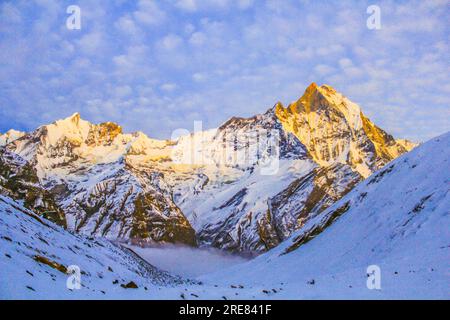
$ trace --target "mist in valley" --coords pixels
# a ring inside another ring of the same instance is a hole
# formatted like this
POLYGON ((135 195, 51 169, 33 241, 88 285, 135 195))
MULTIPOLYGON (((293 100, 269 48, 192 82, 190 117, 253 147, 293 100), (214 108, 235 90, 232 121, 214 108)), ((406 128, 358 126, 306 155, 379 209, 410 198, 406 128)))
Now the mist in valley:
POLYGON ((218 271, 235 265, 244 263, 250 259, 249 257, 230 253, 214 248, 196 248, 178 245, 168 244, 162 245, 141 246, 131 245, 126 246, 131 249, 149 263, 163 270, 185 277, 189 277, 193 278, 218 271))

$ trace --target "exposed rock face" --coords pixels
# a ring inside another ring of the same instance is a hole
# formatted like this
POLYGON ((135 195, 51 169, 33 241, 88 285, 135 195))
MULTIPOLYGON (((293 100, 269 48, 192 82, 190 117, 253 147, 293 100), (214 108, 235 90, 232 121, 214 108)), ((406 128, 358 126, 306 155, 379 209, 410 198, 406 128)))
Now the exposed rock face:
POLYGON ((0 147, 0 193, 1 193, 14 199, 23 201, 23 205, 37 214, 44 217, 49 220, 62 226, 66 227, 65 213, 55 200, 53 195, 39 184, 39 180, 33 167, 19 156, 0 147))
POLYGON ((397 139, 396 142, 401 145, 405 149, 408 151, 409 151, 418 146, 418 144, 408 140, 404 139, 397 139))
MULTIPOLYGON (((341 216, 348 211, 350 216, 346 217, 347 229, 352 228, 353 232, 351 238, 360 238, 354 242, 347 239, 343 244, 351 249, 343 251, 347 254, 360 246, 369 246, 371 254, 384 251, 391 253, 392 249, 392 240, 397 246, 400 239, 409 239, 417 236, 421 247, 429 242, 420 238, 419 233, 428 238, 430 230, 424 231, 424 225, 433 229, 433 241, 448 241, 434 235, 445 234, 437 231, 440 224, 430 223, 443 219, 448 219, 448 202, 449 194, 448 186, 449 176, 447 168, 450 132, 433 139, 420 146, 412 152, 397 159, 364 181, 341 199, 318 215, 306 225, 295 232, 292 238, 284 244, 284 248, 280 248, 283 255, 296 250, 319 234, 341 216), (380 238, 390 242, 388 248, 380 249, 380 238), (385 237, 379 237, 383 232, 385 237)), ((428 249, 437 250, 445 247, 434 244, 428 249)), ((403 257, 404 251, 403 247, 400 251, 403 257)), ((340 229, 333 229, 338 234, 340 229)), ((407 247, 411 248, 410 242, 407 247)))
POLYGON ((304 174, 306 170, 311 170, 317 165, 307 156, 307 151, 294 135, 285 131, 271 108, 266 113, 249 118, 232 118, 217 129, 208 132, 182 138, 175 147, 175 156, 188 154, 190 145, 195 145, 196 141, 201 141, 196 149, 201 156, 194 157, 196 161, 183 181, 179 178, 171 182, 174 187, 177 202, 197 231, 200 243, 232 251, 247 252, 260 252, 268 249, 279 243, 279 239, 275 233, 267 212, 270 197, 280 192, 289 185, 289 181, 304 174), (274 169, 271 173, 271 163, 266 160, 275 157, 274 169), (272 142, 274 136, 277 142, 275 147, 272 142))
POLYGON ((349 166, 337 163, 327 167, 317 168, 307 175, 294 181, 283 191, 270 199, 270 211, 274 224, 275 231, 277 230, 278 237, 282 242, 289 237, 293 231, 310 219, 327 208, 347 193, 361 180, 361 176, 357 173, 351 170, 349 166))
MULTIPOLYGON (((199 211, 209 209, 209 201, 195 209, 200 212, 208 218, 199 228, 199 240, 203 243, 233 251, 248 252, 261 252, 273 248, 288 237, 297 229, 310 219, 346 194, 351 188, 361 180, 361 176, 346 165, 338 164, 323 168, 316 166, 307 160, 300 160, 293 163, 287 163, 279 176, 267 177, 267 184, 258 184, 257 178, 251 177, 238 182, 230 189, 238 191, 217 207, 213 207, 210 214, 199 211), (296 166, 305 168, 296 175, 291 175, 291 170, 295 170, 296 166)), ((225 186, 223 191, 217 193, 216 197, 220 197, 224 194, 231 194, 225 186)))
POLYGON ((89 132, 88 136, 86 140, 86 144, 95 146, 106 145, 111 145, 116 137, 122 133, 122 128, 118 125, 114 123, 110 122, 106 122, 93 127, 89 132))
POLYGON ((355 170, 365 177, 369 176, 373 171, 415 146, 411 142, 399 143, 390 135, 372 123, 361 111, 359 106, 355 104, 329 86, 325 85, 318 87, 314 82, 306 90, 303 96, 297 101, 285 108, 279 103, 276 107, 276 113, 286 130, 293 133, 306 147, 315 161, 322 165, 327 165, 336 161, 349 164, 355 170))
POLYGON ((249 118, 232 118, 216 129, 186 135, 175 141, 152 140, 142 133, 124 134, 120 126, 109 122, 95 125, 81 119, 79 114, 39 128, 8 143, 5 148, 10 152, 20 155, 33 169, 40 184, 53 195, 60 207, 65 211, 68 228, 80 233, 102 237, 185 243, 193 246, 198 241, 202 244, 233 251, 257 253, 273 248, 348 192, 361 180, 399 155, 415 146, 408 141, 395 139, 367 119, 358 106, 330 87, 311 84, 300 99, 285 108, 279 103, 265 113, 249 118))

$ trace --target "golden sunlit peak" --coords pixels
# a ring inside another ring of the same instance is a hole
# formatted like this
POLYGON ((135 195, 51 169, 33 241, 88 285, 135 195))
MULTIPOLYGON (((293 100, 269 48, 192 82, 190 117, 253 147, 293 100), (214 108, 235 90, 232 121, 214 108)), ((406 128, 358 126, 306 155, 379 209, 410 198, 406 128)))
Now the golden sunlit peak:
POLYGON ((306 88, 305 93, 310 92, 316 91, 318 89, 318 85, 314 82, 313 82, 306 88))
POLYGON ((305 90, 305 91, 302 97, 307 97, 311 96, 314 92, 318 91, 320 87, 314 82, 312 82, 305 90))
POLYGON ((80 121, 81 117, 79 113, 77 112, 74 113, 68 117, 58 120, 56 121, 59 122, 70 123, 74 123, 76 126, 80 121))
POLYGON ((73 113, 70 117, 69 115, 68 119, 80 119, 81 117, 79 112, 77 112, 73 113))

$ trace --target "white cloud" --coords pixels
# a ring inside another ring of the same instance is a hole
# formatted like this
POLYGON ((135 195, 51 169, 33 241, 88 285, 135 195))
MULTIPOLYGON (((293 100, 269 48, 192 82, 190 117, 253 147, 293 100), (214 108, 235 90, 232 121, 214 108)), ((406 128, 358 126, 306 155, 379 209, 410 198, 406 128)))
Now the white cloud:
POLYGON ((315 66, 314 71, 320 76, 326 75, 331 73, 335 71, 335 69, 327 65, 323 64, 318 64, 320 65, 315 66))
POLYGON ((27 1, 0 3, 0 60, 9 62, 0 66, 0 131, 6 126, 15 126, 20 129, 31 128, 79 110, 91 120, 118 121, 131 130, 144 130, 164 139, 174 127, 188 127, 195 118, 202 119, 207 127, 218 125, 231 116, 250 116, 263 111, 279 100, 286 104, 298 98, 310 82, 328 83, 359 104, 378 125, 397 136, 425 139, 449 129, 448 105, 450 105, 447 22, 448 11, 446 3, 416 1, 406 4, 380 0, 382 11, 382 30, 373 31, 366 28, 366 4, 358 2, 315 3, 295 0, 258 2, 241 0, 195 1, 184 3, 185 9, 176 6, 176 1, 151 0, 129 3, 122 1, 79 1, 83 14, 83 30, 69 33, 60 17, 60 5, 57 1, 41 0, 39 6, 27 1), (421 127, 419 131, 413 123, 419 118, 421 127))
POLYGON ((207 75, 203 73, 195 73, 192 75, 192 79, 197 82, 202 82, 207 80, 207 75))
POLYGON ((286 52, 286 54, 287 58, 293 61, 304 61, 305 59, 309 59, 314 57, 314 52, 312 48, 310 47, 304 48, 306 49, 292 47, 294 48, 289 48, 286 52))
POLYGON ((135 35, 142 31, 137 27, 135 21, 129 16, 131 15, 125 15, 117 20, 115 24, 115 27, 119 30, 126 33, 133 35, 135 35))
POLYGON ((167 50, 173 50, 180 46, 183 40, 180 36, 174 34, 170 34, 168 35, 167 35, 159 41, 159 46, 164 49, 167 50))
POLYGON ((162 23, 166 18, 166 14, 163 10, 159 8, 156 1, 150 0, 139 0, 138 5, 138 10, 135 11, 133 15, 138 22, 145 25, 158 25, 162 23))
POLYGON ((317 55, 324 56, 334 55, 339 54, 345 51, 345 47, 339 44, 329 44, 331 45, 324 46, 317 48, 316 53, 317 55))
POLYGON ((353 66, 353 64, 351 60, 347 58, 343 58, 339 60, 339 64, 341 67, 342 68, 347 68, 353 66))
POLYGON ((125 85, 121 86, 118 86, 114 88, 114 95, 121 98, 126 97, 132 94, 133 90, 132 89, 129 85, 125 85))
MULTIPOLYGON (((1 4, 0 11, 0 18, 1 16, 0 23, 3 24, 18 24, 22 21, 22 17, 20 12, 13 4, 8 2, 5 2, 1 4)), ((7 30, 7 28, 3 29, 2 27, 2 32, 6 30, 7 30)))
POLYGON ((191 12, 193 12, 197 10, 197 4, 196 0, 177 0, 175 6, 180 9, 191 12))
POLYGON ((187 23, 184 28, 184 32, 187 34, 190 34, 194 32, 195 30, 195 26, 191 23, 187 23))
POLYGON ((95 31, 91 33, 84 35, 81 39, 77 41, 79 47, 83 52, 87 54, 92 55, 98 54, 99 49, 103 47, 104 43, 103 34, 100 32, 95 31))
POLYGON ((170 92, 174 91, 177 87, 177 85, 173 83, 165 83, 160 86, 161 90, 165 91, 170 92))
POLYGON ((243 10, 250 8, 254 4, 254 0, 238 0, 237 3, 238 7, 243 10))
POLYGON ((193 45, 200 46, 204 44, 206 40, 206 37, 204 33, 200 32, 196 32, 192 34, 189 40, 189 43, 193 45))

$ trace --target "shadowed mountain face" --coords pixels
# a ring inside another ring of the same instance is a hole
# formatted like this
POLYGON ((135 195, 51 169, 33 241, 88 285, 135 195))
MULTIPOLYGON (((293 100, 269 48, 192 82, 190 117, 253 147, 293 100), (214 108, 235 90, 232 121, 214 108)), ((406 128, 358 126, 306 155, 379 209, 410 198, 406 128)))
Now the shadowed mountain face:
POLYGON ((22 202, 25 207, 33 211, 39 215, 61 226, 67 227, 65 213, 56 201, 54 195, 39 184, 39 180, 33 167, 27 162, 19 156, 3 148, 0 148, 0 194, 7 196, 22 202))
POLYGON ((311 84, 298 101, 285 108, 279 103, 265 113, 248 119, 232 118, 218 128, 181 137, 176 142, 151 139, 142 133, 124 134, 120 126, 114 123, 92 124, 84 120, 77 114, 26 134, 15 132, 0 136, 5 152, 19 156, 34 172, 36 183, 53 197, 64 216, 70 230, 93 236, 163 242, 185 243, 190 245, 203 244, 234 251, 258 253, 273 248, 352 189, 358 182, 399 155, 415 146, 406 140, 398 141, 368 120, 358 106, 330 87, 311 84), (266 159, 275 159, 268 171, 266 159))

